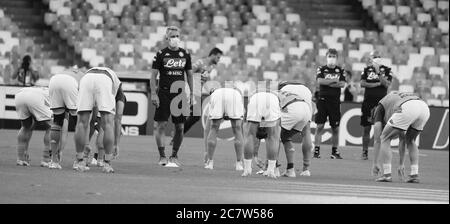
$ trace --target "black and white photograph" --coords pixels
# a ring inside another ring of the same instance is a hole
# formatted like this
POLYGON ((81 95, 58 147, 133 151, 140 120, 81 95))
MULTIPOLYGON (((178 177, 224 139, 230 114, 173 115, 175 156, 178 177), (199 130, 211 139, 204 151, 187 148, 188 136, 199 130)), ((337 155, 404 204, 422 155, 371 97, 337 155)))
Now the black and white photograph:
POLYGON ((149 215, 166 214, 169 223, 281 223, 280 218, 295 217, 302 209, 288 206, 318 204, 374 205, 383 204, 449 204, 449 0, 36 0, 0 0, 0 204, 126 204, 165 205, 149 209, 149 215))

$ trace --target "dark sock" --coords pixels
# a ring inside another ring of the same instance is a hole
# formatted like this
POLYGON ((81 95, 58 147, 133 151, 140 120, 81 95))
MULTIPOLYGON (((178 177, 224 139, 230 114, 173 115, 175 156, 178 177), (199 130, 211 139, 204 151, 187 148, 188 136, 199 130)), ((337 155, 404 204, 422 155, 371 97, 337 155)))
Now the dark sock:
POLYGON ((337 147, 332 147, 332 152, 333 154, 337 152, 337 147))
POLYGON ((83 158, 81 159, 77 159, 78 162, 81 162, 85 159, 83 158))
POLYGON ((288 163, 287 165, 287 169, 291 169, 294 168, 294 163, 288 163))
POLYGON ((320 151, 320 146, 315 146, 315 151, 320 151))
POLYGON ((97 160, 98 158, 98 153, 94 153, 93 157, 95 157, 93 158, 97 160))
POLYGON ((158 147, 158 152, 159 150, 160 157, 165 157, 165 147, 158 147))
POLYGON ((179 148, 175 149, 177 148, 173 148, 172 150, 172 154, 171 157, 177 157, 177 154, 179 150, 179 148))

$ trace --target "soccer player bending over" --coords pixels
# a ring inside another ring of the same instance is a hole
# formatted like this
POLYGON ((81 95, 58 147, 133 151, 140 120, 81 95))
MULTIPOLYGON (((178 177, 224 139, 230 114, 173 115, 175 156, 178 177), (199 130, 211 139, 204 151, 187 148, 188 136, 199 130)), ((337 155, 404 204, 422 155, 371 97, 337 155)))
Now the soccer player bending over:
POLYGON ((277 178, 277 175, 275 171, 278 152, 280 141, 279 142, 280 134, 280 118, 281 116, 279 100, 276 93, 270 92, 257 92, 250 97, 247 110, 247 123, 245 126, 244 134, 245 138, 244 159, 244 171, 242 176, 249 176, 252 172, 252 163, 255 149, 254 145, 259 139, 257 138, 258 132, 263 132, 267 133, 266 140, 266 149, 268 164, 266 175, 271 178, 277 178))
POLYGON ((50 105, 53 115, 53 121, 50 133, 50 145, 52 153, 52 160, 48 167, 51 169, 62 169, 60 164, 61 160, 61 154, 66 142, 68 132, 69 116, 73 117, 76 124, 77 112, 78 84, 84 73, 74 67, 61 73, 52 76, 49 83, 50 105))
POLYGON ((30 160, 28 152, 28 148, 32 133, 37 122, 44 125, 46 131, 44 137, 44 148, 43 157, 40 165, 47 168, 51 160, 50 141, 49 134, 50 136, 51 118, 52 114, 50 108, 48 88, 32 87, 27 87, 20 90, 15 96, 15 103, 16 111, 21 122, 21 128, 18 134, 18 143, 17 148, 18 156, 16 164, 20 166, 30 166, 30 160))
POLYGON ((311 136, 310 124, 312 117, 312 92, 304 85, 297 82, 281 82, 279 85, 279 90, 278 95, 280 100, 281 114, 281 141, 284 147, 287 160, 287 168, 283 176, 290 177, 296 177, 294 166, 294 155, 295 149, 292 143, 292 137, 298 133, 301 135, 303 158, 303 168, 300 174, 302 176, 311 176, 309 169, 313 146, 311 136))
POLYGON ((79 93, 77 102, 78 108, 78 116, 74 139, 75 139, 76 152, 76 161, 74 162, 73 169, 80 171, 85 171, 90 169, 87 166, 87 162, 84 158, 84 151, 89 132, 91 114, 94 107, 96 105, 101 115, 101 126, 104 132, 103 143, 105 150, 105 162, 102 171, 108 173, 113 173, 114 171, 111 165, 111 161, 114 156, 115 144, 118 138, 114 129, 114 118, 116 110, 115 96, 121 87, 121 83, 115 72, 108 68, 104 67, 94 67, 87 71, 81 80, 80 83, 79 93))
POLYGON ((337 149, 339 138, 339 127, 341 115, 340 108, 340 99, 341 91, 340 89, 344 87, 346 82, 344 71, 341 67, 337 66, 337 61, 338 53, 336 49, 329 49, 326 54, 327 60, 327 65, 319 67, 317 71, 317 81, 320 86, 317 101, 316 103, 318 111, 315 118, 317 125, 315 140, 315 147, 314 158, 320 158, 320 147, 325 123, 328 116, 332 132, 332 148, 331 159, 343 159, 337 149))
POLYGON ((158 164, 162 166, 175 167, 179 167, 178 152, 183 141, 185 116, 189 116, 189 108, 187 96, 185 90, 185 73, 186 73, 189 87, 192 93, 192 67, 190 54, 184 49, 179 47, 180 41, 180 29, 172 26, 167 28, 166 35, 167 47, 157 52, 152 65, 152 76, 150 84, 151 94, 151 101, 156 107, 154 118, 156 125, 155 137, 160 157, 158 164), (175 134, 173 140, 172 154, 168 161, 165 154, 165 131, 169 117, 171 117, 175 127, 175 134), (159 72, 160 77, 157 89, 156 87, 156 78, 159 72))
POLYGON ((237 89, 231 88, 220 88, 215 90, 214 90, 211 96, 209 104, 209 113, 205 130, 205 135, 207 146, 207 160, 205 164, 205 169, 213 169, 213 157, 217 142, 217 136, 221 122, 224 120, 230 120, 234 136, 234 143, 236 155, 236 165, 235 167, 237 171, 243 171, 243 146, 244 142, 243 138, 242 127, 244 112, 243 98, 241 94, 237 89))
POLYGON ((378 141, 376 138, 373 172, 375 174, 379 172, 381 162, 382 166, 383 175, 375 180, 378 182, 392 182, 391 169, 392 157, 391 144, 391 140, 397 137, 401 138, 400 139, 399 149, 400 153, 400 159, 399 174, 403 179, 404 167, 404 145, 408 149, 411 163, 411 172, 407 181, 410 183, 419 183, 419 176, 418 172, 419 166, 418 146, 416 144, 415 140, 423 129, 429 119, 430 113, 428 105, 416 95, 412 93, 406 93, 395 91, 385 96, 377 107, 375 113, 375 135, 380 137, 378 141), (383 123, 387 124, 382 128, 383 123))

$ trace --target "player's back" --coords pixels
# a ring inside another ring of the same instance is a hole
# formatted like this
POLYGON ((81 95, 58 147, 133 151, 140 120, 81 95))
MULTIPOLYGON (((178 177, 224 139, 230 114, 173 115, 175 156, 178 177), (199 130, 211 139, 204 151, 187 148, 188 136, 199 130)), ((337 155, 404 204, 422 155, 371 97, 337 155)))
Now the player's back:
POLYGON ((409 93, 396 91, 393 91, 380 100, 380 103, 383 107, 385 111, 385 121, 389 120, 393 113, 394 113, 401 108, 399 107, 404 103, 411 100, 420 100, 420 97, 419 97, 413 93, 409 93))

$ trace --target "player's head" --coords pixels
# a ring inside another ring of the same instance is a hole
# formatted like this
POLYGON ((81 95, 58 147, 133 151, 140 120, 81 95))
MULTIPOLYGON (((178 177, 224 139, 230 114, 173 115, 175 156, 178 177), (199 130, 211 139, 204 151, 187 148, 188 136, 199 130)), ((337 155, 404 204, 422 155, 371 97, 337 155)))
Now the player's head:
POLYGON ((180 38, 180 30, 178 27, 174 26, 169 26, 166 31, 166 40, 171 48, 178 48, 181 41, 180 38))
POLYGON ((336 49, 332 48, 330 48, 326 53, 327 65, 331 66, 335 66, 337 63, 338 53, 336 49))
POLYGON ((381 56, 379 52, 377 51, 372 51, 370 54, 370 64, 375 67, 379 67, 381 64, 381 56))
POLYGON ((213 64, 217 64, 220 60, 220 59, 223 54, 223 52, 218 48, 216 47, 212 49, 209 54, 209 58, 210 58, 213 64))

